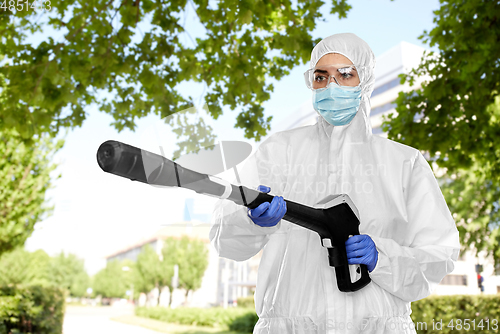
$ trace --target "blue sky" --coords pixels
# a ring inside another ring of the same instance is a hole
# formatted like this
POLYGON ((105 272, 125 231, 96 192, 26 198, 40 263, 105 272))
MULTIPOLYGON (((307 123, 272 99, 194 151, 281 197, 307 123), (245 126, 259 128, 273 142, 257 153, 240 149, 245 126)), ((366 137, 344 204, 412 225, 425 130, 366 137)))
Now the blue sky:
MULTIPOLYGON (((48 194, 48 198, 55 207, 55 214, 36 225, 34 233, 25 246, 28 250, 43 249, 52 254, 62 251, 75 253, 86 260, 86 266, 90 273, 94 273, 104 265, 104 256, 137 241, 163 227, 183 219, 185 198, 193 198, 201 214, 210 210, 214 200, 182 189, 160 189, 133 182, 102 172, 96 162, 95 154, 100 144, 109 139, 119 140, 132 145, 158 152, 157 143, 162 141, 167 156, 173 152, 175 138, 158 117, 150 116, 139 121, 136 132, 125 130, 119 133, 110 126, 112 118, 93 107, 87 110, 88 117, 81 128, 72 129, 66 136, 66 146, 56 155, 55 162, 59 164, 57 171, 63 176, 54 182, 55 186, 48 194)), ((315 38, 343 32, 354 32, 371 46, 377 57, 402 41, 425 47, 417 37, 433 27, 433 11, 439 8, 439 1, 405 0, 354 0, 347 19, 340 19, 327 13, 327 21, 319 23, 313 34, 315 38)), ((274 115, 272 126, 277 129, 280 123, 288 120, 297 108, 310 98, 311 93, 304 85, 303 72, 309 67, 305 64, 295 67, 288 76, 274 84, 275 90, 269 101, 264 104, 266 115, 274 115)), ((233 128, 237 112, 225 108, 225 115, 216 122, 211 122, 219 140, 244 140, 242 130, 233 128)), ((181 89, 193 96, 202 92, 201 87, 186 83, 181 89)), ((194 19, 188 15, 188 20, 194 19)))

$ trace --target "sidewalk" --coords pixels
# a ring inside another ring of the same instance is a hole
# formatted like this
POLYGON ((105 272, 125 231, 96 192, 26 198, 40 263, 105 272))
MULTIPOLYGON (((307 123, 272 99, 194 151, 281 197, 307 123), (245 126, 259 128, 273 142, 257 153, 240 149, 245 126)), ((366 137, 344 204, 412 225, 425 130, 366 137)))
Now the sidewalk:
POLYGON ((126 324, 110 320, 113 317, 132 315, 134 314, 133 306, 129 305, 118 305, 116 306, 101 307, 83 306, 67 306, 63 326, 63 334, 86 334, 90 333, 97 334, 108 334, 112 333, 129 334, 160 334, 160 332, 155 331, 136 326, 126 324))

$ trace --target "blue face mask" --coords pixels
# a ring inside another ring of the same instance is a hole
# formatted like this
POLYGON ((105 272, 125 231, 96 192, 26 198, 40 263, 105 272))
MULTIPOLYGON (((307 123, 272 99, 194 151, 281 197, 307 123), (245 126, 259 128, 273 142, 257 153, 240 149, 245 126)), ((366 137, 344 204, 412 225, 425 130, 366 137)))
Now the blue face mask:
POLYGON ((313 105, 314 109, 329 123, 335 126, 341 126, 349 124, 355 116, 359 108, 361 99, 361 86, 340 88, 337 84, 331 83, 328 88, 323 90, 314 92, 313 105))

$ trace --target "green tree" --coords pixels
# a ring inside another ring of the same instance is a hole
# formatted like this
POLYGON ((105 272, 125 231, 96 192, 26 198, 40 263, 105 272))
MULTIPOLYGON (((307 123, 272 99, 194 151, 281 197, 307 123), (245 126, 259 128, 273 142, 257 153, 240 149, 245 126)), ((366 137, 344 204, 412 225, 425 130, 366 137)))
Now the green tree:
MULTIPOLYGON (((190 240, 187 236, 183 236, 181 239, 170 237, 163 240, 163 247, 160 257, 150 244, 144 246, 141 252, 138 256, 135 269, 137 279, 134 288, 137 286, 138 292, 149 293, 153 288, 158 288, 160 292, 166 287, 168 287, 170 294, 168 306, 171 306, 174 287, 172 284, 172 279, 174 275, 174 266, 179 265, 179 283, 178 287, 186 290, 186 299, 189 292, 198 289, 201 285, 201 281, 208 264, 208 251, 206 245, 202 241, 196 240, 190 240)), ((158 305, 160 298, 160 293, 158 296, 158 305)))
POLYGON ((56 285, 67 289, 73 297, 82 297, 86 295, 86 291, 90 284, 90 279, 84 267, 84 261, 75 255, 70 253, 66 255, 62 252, 50 260, 50 274, 52 282, 56 285))
POLYGON ((83 260, 78 259, 75 255, 71 254, 65 255, 62 253, 55 257, 50 257, 44 250, 39 250, 32 252, 28 252, 24 248, 20 247, 10 252, 4 253, 0 258, 0 285, 17 284, 31 284, 52 285, 66 289, 73 296, 79 297, 84 296, 89 284, 89 278, 84 269, 83 260))
POLYGON ((120 261, 114 260, 107 263, 105 268, 99 271, 93 278, 93 293, 96 295, 100 295, 106 298, 126 298, 126 291, 131 287, 131 280, 123 269, 123 267, 132 265, 127 261, 120 261))
POLYGON ((485 250, 494 255, 496 261, 500 260, 500 222, 499 211, 500 171, 500 102, 499 98, 500 56, 500 6, 494 1, 441 0, 441 8, 435 11, 435 27, 429 32, 425 31, 421 38, 431 46, 437 46, 439 50, 425 55, 419 67, 401 79, 414 85, 418 78, 428 78, 419 88, 407 93, 400 93, 397 102, 397 115, 391 115, 385 126, 390 138, 430 153, 431 158, 445 173, 441 181, 444 194, 459 228, 462 243, 477 250, 485 250))
MULTIPOLYGON (((184 260, 182 248, 182 241, 174 237, 165 238, 162 250, 162 265, 165 275, 164 286, 169 288, 169 301, 168 306, 171 306, 173 297, 174 288, 172 280, 174 276, 174 266, 177 265, 179 266, 179 278, 180 276, 180 267, 184 260)), ((180 284, 180 278, 179 281, 180 284)))
MULTIPOLYGON (((270 98, 274 86, 268 81, 282 78, 294 66, 309 60, 311 49, 318 40, 313 40, 310 33, 322 17, 320 7, 325 3, 321 0, 248 1, 228 0, 213 2, 206 0, 156 1, 68 0, 51 2, 51 11, 44 12, 44 20, 36 20, 34 10, 2 11, 0 18, 0 29, 2 40, 0 51, 8 65, 0 68, 0 84, 4 92, 0 110, 0 129, 15 128, 26 140, 38 133, 56 134, 60 128, 80 126, 86 117, 85 110, 90 104, 97 104, 100 110, 113 115, 115 129, 134 129, 137 119, 153 113, 164 118, 193 105, 195 97, 181 95, 177 89, 182 82, 199 82, 205 85, 205 98, 211 117, 217 119, 222 113, 222 106, 243 110, 236 116, 235 126, 244 130, 246 137, 260 139, 270 128, 271 116, 265 117, 262 104, 270 98), (194 11, 205 31, 204 36, 192 40, 187 28, 186 17, 194 11), (29 33, 47 32, 50 28, 62 36, 58 39, 47 33, 36 35, 40 42, 36 47, 26 41, 29 33), (191 43, 181 43, 181 37, 190 37, 191 43)), ((191 122, 180 114, 168 120, 177 127, 180 149, 191 149, 214 141, 203 120, 191 122)), ((330 11, 344 19, 351 7, 346 0, 331 0, 330 11)))
POLYGON ((500 197, 500 188, 493 180, 485 178, 485 173, 482 171, 483 167, 476 164, 468 169, 460 169, 447 180, 443 180, 442 190, 445 197, 457 222, 457 227, 465 245, 472 245, 474 249, 491 251, 497 261, 500 257, 500 230, 498 226, 500 212, 499 211, 498 200, 500 197))
POLYGON ((159 256, 150 244, 143 246, 135 264, 135 276, 134 291, 141 292, 147 294, 156 287, 159 291, 157 303, 159 303, 162 288, 168 285, 168 281, 173 275, 173 268, 171 273, 169 272, 162 262, 159 256))
POLYGON ((185 289, 186 304, 189 292, 194 291, 200 288, 204 274, 208 266, 208 251, 207 246, 203 241, 190 239, 186 236, 183 236, 180 240, 170 239, 166 240, 163 250, 163 256, 164 260, 170 257, 170 262, 179 265, 179 288, 185 289), (171 254, 177 255, 177 259, 173 256, 171 254))
MULTIPOLYGON (((24 244, 33 231, 35 223, 39 221, 51 213, 52 207, 47 206, 45 202, 45 191, 51 187, 50 173, 57 167, 51 161, 53 155, 62 145, 62 141, 55 143, 45 136, 41 139, 36 139, 31 147, 24 144, 14 130, 8 130, 4 129, 0 134, 0 183, 0 254, 4 253, 24 244)), ((0 101, 5 93, 0 91, 0 101)))
POLYGON ((34 252, 27 252, 24 248, 20 247, 10 252, 2 254, 0 258, 0 285, 17 284, 36 284, 47 285, 51 284, 50 274, 49 272, 50 258, 48 254, 42 250, 38 250, 34 252))

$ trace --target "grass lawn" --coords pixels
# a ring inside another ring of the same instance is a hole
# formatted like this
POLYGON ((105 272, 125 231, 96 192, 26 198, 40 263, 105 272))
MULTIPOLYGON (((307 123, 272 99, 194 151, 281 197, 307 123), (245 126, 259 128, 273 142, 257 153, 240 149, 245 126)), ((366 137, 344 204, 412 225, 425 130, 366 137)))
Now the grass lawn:
POLYGON ((160 332, 164 333, 173 334, 243 334, 239 332, 230 331, 226 329, 222 328, 203 327, 197 326, 183 325, 168 323, 152 319, 134 316, 121 316, 119 317, 111 318, 111 320, 133 325, 139 326, 160 332))

